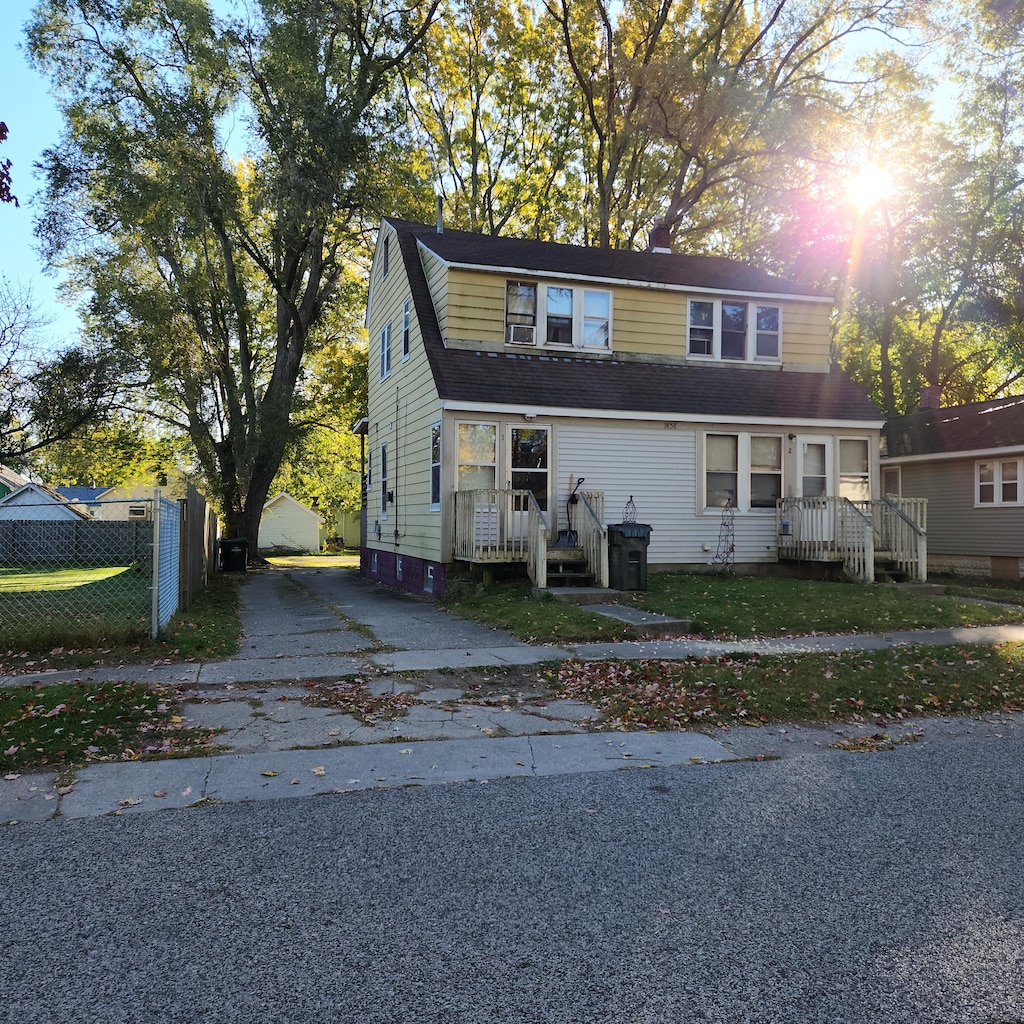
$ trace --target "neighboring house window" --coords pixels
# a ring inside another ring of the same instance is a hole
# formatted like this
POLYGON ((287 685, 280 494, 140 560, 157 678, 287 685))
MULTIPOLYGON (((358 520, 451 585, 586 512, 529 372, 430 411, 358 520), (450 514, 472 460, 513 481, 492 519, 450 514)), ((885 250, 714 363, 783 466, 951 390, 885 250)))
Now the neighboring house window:
POLYGON ((506 342, 511 345, 540 345, 561 348, 604 350, 611 348, 611 292, 603 290, 515 281, 506 283, 506 342))
POLYGON ((380 336, 380 379, 383 380, 387 378, 391 371, 391 338, 392 326, 390 322, 382 329, 380 336))
POLYGON ((406 299, 403 308, 402 357, 404 361, 410 357, 411 344, 410 340, 411 332, 411 299, 406 299))
POLYGON ((733 361, 778 360, 781 352, 781 306, 741 302, 691 299, 688 304, 687 350, 690 355, 733 361))
POLYGON ((387 278, 389 271, 389 238, 385 237, 382 242, 381 257, 381 274, 382 278, 387 278))
POLYGON ((852 501, 870 501, 870 472, 869 447, 867 439, 859 439, 841 438, 839 442, 839 495, 852 501))
POLYGON ((382 518, 387 516, 388 496, 388 478, 387 447, 386 443, 380 445, 379 471, 380 514, 382 518))
POLYGON ((441 509, 441 422, 436 422, 431 425, 430 432, 430 507, 434 512, 441 509))
POLYGON ((882 492, 884 496, 897 497, 901 496, 901 467, 897 466, 893 467, 887 467, 882 469, 882 492))
POLYGON ((1022 475, 1021 459, 1013 460, 986 461, 976 463, 976 504, 997 506, 1002 505, 1021 505, 1021 485, 1022 475))
POLYGON ((458 474, 457 483, 458 490, 483 489, 491 489, 495 487, 496 439, 496 425, 487 423, 459 423, 457 429, 458 474))
POLYGON ((743 511, 753 509, 774 509, 782 493, 782 439, 780 435, 736 434, 707 434, 705 440, 705 508, 733 507, 743 511))

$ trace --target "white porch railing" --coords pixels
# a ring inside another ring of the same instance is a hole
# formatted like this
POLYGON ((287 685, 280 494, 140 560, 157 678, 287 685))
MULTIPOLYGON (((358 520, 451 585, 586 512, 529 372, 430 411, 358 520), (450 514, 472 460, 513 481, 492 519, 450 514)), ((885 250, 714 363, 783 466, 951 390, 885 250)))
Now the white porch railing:
POLYGON ((527 564, 528 574, 535 588, 542 589, 547 588, 547 555, 549 532, 545 516, 532 492, 527 492, 529 505, 527 530, 529 545, 527 564))
MULTIPOLYGON (((525 562, 530 579, 537 589, 546 589, 548 554, 551 532, 546 515, 529 490, 477 489, 456 492, 454 496, 454 529, 453 552, 455 559, 481 564, 494 563, 525 562)), ((604 523, 604 497, 602 492, 580 492, 573 528, 577 546, 585 553, 587 565, 597 585, 607 588, 609 579, 607 529, 604 523)))
POLYGON ((578 521, 573 524, 577 534, 577 542, 586 555, 587 565, 594 578, 596 586, 607 589, 609 584, 609 574, 607 528, 604 523, 604 492, 591 492, 579 492, 580 502, 576 509, 582 508, 582 513, 577 512, 578 521))
POLYGON ((925 525, 926 499, 884 498, 879 500, 853 502, 846 498, 827 497, 779 499, 776 506, 778 550, 779 557, 806 561, 841 561, 850 576, 864 582, 874 582, 876 555, 896 565, 912 579, 923 582, 927 577, 927 558, 925 525))
POLYGON ((526 561, 529 549, 530 499, 533 495, 528 490, 494 489, 476 489, 454 492, 454 540, 453 551, 455 559, 481 563, 502 563, 526 561))

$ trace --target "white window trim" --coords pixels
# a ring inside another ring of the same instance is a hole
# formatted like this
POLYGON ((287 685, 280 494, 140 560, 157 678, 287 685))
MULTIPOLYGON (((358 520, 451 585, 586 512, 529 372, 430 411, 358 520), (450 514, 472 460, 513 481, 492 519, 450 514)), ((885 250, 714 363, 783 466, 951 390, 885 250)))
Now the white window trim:
POLYGON ((441 420, 431 424, 429 437, 430 473, 428 480, 428 488, 429 510, 433 512, 441 512, 441 486, 443 475, 443 433, 441 420), (435 465, 438 469, 439 482, 438 491, 438 501, 433 502, 433 479, 435 465), (439 459, 437 463, 433 462, 433 437, 436 429, 438 436, 439 459))
POLYGON ((403 306, 402 350, 402 361, 405 362, 410 358, 411 350, 411 299, 406 299, 403 306))
POLYGON ((500 488, 499 475, 499 465, 501 458, 500 444, 501 446, 500 427, 498 421, 487 419, 463 419, 456 422, 455 429, 455 476, 454 483, 455 489, 459 490, 459 471, 462 466, 494 466, 494 488, 500 488), (485 426, 494 428, 495 450, 493 463, 469 462, 460 462, 458 449, 459 441, 459 429, 461 425, 480 426, 485 426))
POLYGON ((703 514, 713 516, 720 515, 725 506, 708 506, 707 501, 707 439, 711 436, 737 437, 737 491, 735 512, 763 516, 775 514, 775 508, 751 507, 751 437, 779 439, 782 464, 779 469, 780 497, 784 492, 784 463, 785 439, 783 434, 770 431, 746 431, 708 430, 703 433, 702 441, 699 489, 703 506, 703 514))
MULTIPOLYGON (((591 287, 583 283, 568 281, 510 279, 506 280, 506 296, 508 283, 535 286, 534 326, 535 336, 535 347, 549 352, 608 353, 613 350, 614 326, 614 294, 611 288, 591 287), (548 287, 571 290, 573 294, 572 309, 572 343, 568 345, 547 342, 547 291, 548 287), (601 347, 584 345, 584 316, 585 297, 588 292, 608 296, 608 344, 601 347)), ((520 349, 525 346, 509 344, 509 316, 506 304, 505 315, 505 341, 507 348, 520 349)))
POLYGON ((685 345, 687 359, 703 361, 715 361, 733 364, 756 363, 779 364, 782 360, 784 326, 783 321, 784 309, 781 303, 756 300, 734 299, 718 299, 702 298, 692 295, 687 298, 686 310, 685 345), (727 305, 745 303, 747 307, 747 317, 744 359, 723 358, 721 354, 722 332, 722 310, 723 302, 727 305), (690 352, 691 302, 708 302, 713 304, 713 337, 711 354, 690 352), (758 307, 771 307, 778 310, 778 354, 774 356, 757 355, 757 311, 758 307))
POLYGON ((1024 458, 1001 458, 995 455, 994 457, 976 461, 974 469, 974 489, 975 507, 986 509, 1001 507, 1018 507, 1024 504, 1024 458), (1013 501, 1004 501, 1002 497, 1002 466, 1006 463, 1012 463, 1016 465, 1017 500, 1013 501), (981 466, 989 463, 995 467, 993 486, 993 501, 982 501, 980 472, 981 466))
POLYGON ((379 343, 380 347, 379 356, 379 367, 380 375, 379 379, 382 381, 388 378, 391 372, 391 345, 392 323, 389 321, 381 331, 379 337, 379 343))

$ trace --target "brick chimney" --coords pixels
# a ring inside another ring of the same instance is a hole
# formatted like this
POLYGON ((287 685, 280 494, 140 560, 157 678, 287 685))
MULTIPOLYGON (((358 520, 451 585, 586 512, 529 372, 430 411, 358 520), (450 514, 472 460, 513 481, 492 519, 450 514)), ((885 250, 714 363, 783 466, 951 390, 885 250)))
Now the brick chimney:
POLYGON ((938 410, 941 406, 941 386, 925 385, 920 388, 919 407, 919 411, 933 411, 938 410))
POLYGON ((657 218, 653 224, 649 236, 649 251, 655 253, 672 253, 671 241, 669 229, 662 218, 657 218))

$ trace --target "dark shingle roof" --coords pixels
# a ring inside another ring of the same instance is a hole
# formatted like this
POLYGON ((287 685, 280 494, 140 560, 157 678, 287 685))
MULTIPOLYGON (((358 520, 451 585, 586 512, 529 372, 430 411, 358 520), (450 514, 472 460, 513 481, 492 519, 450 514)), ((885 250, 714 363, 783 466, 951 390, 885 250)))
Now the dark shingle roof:
POLYGON ((1024 445, 1024 395, 988 401, 916 412, 889 420, 883 430, 883 455, 892 458, 922 455, 987 450, 1024 445))
POLYGON ((388 222, 400 233, 407 232, 446 262, 485 268, 500 268, 534 274, 557 274, 741 292, 796 295, 825 298, 830 296, 772 276, 746 264, 726 258, 596 248, 486 235, 447 229, 439 234, 435 227, 389 218, 388 222))
MULTIPOLYGON (((416 244, 420 231, 439 238, 433 230, 393 219, 426 352, 441 400, 532 407, 617 411, 625 415, 646 413, 708 417, 753 417, 775 420, 881 421, 883 417, 875 405, 842 372, 781 372, 715 364, 690 365, 457 349, 445 348, 416 244)), ((482 236, 451 232, 466 239, 480 240, 482 236)), ((524 243, 531 252, 545 243, 524 243)))
POLYGON ((882 420, 881 414, 856 386, 840 372, 824 373, 780 372, 719 365, 683 365, 452 350, 444 353, 442 399, 524 406, 646 413, 682 414, 709 418, 750 417, 777 419, 882 420))

